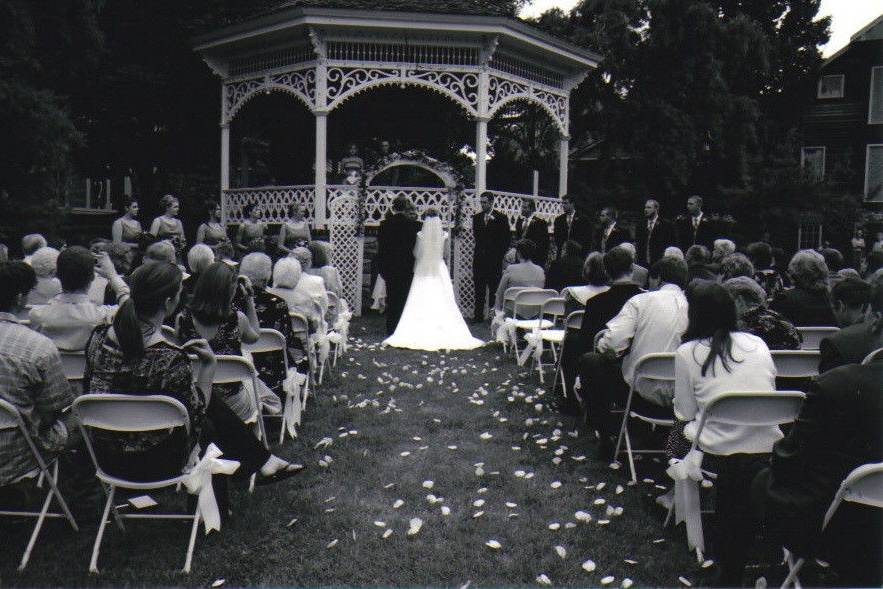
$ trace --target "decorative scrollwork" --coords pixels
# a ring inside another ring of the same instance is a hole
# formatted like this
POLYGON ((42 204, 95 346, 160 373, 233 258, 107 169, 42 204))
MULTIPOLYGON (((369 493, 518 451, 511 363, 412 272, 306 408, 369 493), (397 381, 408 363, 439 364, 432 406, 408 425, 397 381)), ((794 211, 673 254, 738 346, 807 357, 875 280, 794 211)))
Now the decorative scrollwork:
POLYGON ((501 102, 512 96, 529 95, 531 90, 527 85, 495 76, 489 76, 488 85, 488 106, 492 111, 496 105, 501 102))
POLYGON ((452 93, 474 109, 478 107, 478 75, 473 73, 461 73, 441 71, 423 71, 411 69, 407 71, 406 76, 408 80, 421 80, 452 93))
POLYGON ((399 71, 374 68, 367 69, 363 68, 352 68, 330 67, 327 70, 327 95, 329 106, 340 100, 349 94, 358 92, 363 87, 372 82, 379 80, 399 77, 399 71))
POLYGON ((315 68, 308 68, 295 71, 279 73, 267 76, 228 83, 224 87, 224 120, 228 122, 233 119, 246 102, 261 92, 281 91, 289 93, 299 99, 311 110, 315 105, 316 81, 315 68))
POLYGON ((539 106, 545 110, 557 125, 562 135, 567 136, 569 125, 569 98, 567 93, 563 94, 536 87, 492 75, 489 80, 488 96, 489 114, 492 116, 507 104, 516 101, 530 102, 539 106))

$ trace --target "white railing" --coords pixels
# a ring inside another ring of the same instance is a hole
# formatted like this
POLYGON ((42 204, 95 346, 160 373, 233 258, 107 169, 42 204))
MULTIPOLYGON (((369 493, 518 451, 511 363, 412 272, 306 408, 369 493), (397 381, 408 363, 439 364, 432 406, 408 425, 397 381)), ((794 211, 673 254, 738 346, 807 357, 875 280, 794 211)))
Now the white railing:
POLYGON ((222 192, 222 208, 225 224, 239 224, 245 219, 244 211, 245 205, 256 205, 261 212, 263 220, 270 223, 280 223, 290 218, 290 205, 296 201, 305 207, 305 217, 312 223, 314 218, 314 203, 315 189, 314 185, 296 185, 294 186, 269 186, 250 188, 240 188, 227 190, 222 192))

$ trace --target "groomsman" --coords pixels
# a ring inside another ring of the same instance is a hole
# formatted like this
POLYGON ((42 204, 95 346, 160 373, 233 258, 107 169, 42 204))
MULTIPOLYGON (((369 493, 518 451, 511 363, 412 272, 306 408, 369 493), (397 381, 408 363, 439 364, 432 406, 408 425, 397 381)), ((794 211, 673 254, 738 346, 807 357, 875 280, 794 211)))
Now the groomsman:
POLYGON ((387 216, 380 224, 378 238, 378 259, 379 273, 384 279, 387 289, 386 322, 387 335, 392 335, 399 321, 405 305, 413 276, 415 258, 413 252, 420 224, 408 215, 410 201, 404 196, 400 195, 392 203, 392 214, 387 216))
POLYGON ((614 208, 609 206, 602 209, 599 217, 600 227, 594 249, 604 253, 623 243, 631 241, 631 236, 627 231, 617 225, 618 211, 614 208))
POLYGON ((637 259, 640 264, 648 268, 662 257, 666 248, 676 243, 674 223, 659 216, 660 207, 658 201, 648 198, 644 207, 645 223, 638 224, 636 232, 637 259))
POLYGON ((693 195, 688 198, 686 207, 688 214, 684 216, 679 216, 677 222, 678 241, 681 249, 685 252, 691 246, 696 244, 706 246, 710 251, 713 247, 713 242, 716 236, 711 221, 705 217, 702 210, 703 200, 701 196, 693 195))
POLYGON ((561 200, 564 213, 555 218, 553 225, 553 233, 556 246, 557 256, 559 259, 562 254, 564 243, 569 240, 577 241, 585 251, 591 243, 591 222, 576 212, 572 198, 568 195, 562 195, 561 200))
POLYGON ((516 221, 516 241, 523 239, 529 239, 535 244, 536 248, 532 261, 540 267, 544 267, 547 259, 550 242, 547 222, 537 215, 536 210, 536 205, 533 199, 526 198, 522 200, 522 216, 516 221))
POLYGON ((507 216, 493 209, 494 194, 486 191, 479 196, 481 211, 472 217, 472 224, 475 241, 473 264, 473 276, 475 287, 475 297, 473 322, 480 323, 485 319, 485 300, 488 304, 488 308, 493 308, 495 296, 502 272, 502 263, 510 241, 510 231, 507 216))

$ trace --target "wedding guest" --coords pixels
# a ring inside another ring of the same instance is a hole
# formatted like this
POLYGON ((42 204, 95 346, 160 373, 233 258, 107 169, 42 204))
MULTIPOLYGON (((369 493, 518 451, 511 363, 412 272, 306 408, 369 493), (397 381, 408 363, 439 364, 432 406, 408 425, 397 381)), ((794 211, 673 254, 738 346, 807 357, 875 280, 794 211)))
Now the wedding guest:
POLYGON ((868 312, 871 295, 871 284, 858 278, 847 278, 839 280, 833 287, 831 293, 834 314, 838 321, 840 327, 844 328, 864 321, 868 312))
POLYGON ((546 281, 545 288, 559 291, 568 286, 574 286, 583 282, 583 266, 585 261, 581 246, 577 241, 569 240, 564 243, 563 248, 556 260, 551 263, 549 271, 546 277, 546 281))
POLYGON ((146 249, 143 258, 142 264, 147 264, 159 262, 172 263, 176 263, 176 253, 174 245, 169 240, 162 240, 151 244, 146 249))
POLYGON ((330 243, 319 241, 311 241, 308 248, 311 258, 311 262, 310 267, 304 270, 308 274, 322 278, 324 283, 325 290, 334 294, 340 299, 343 295, 342 286, 338 269, 331 264, 330 255, 330 243))
POLYGON ((561 289, 561 295, 565 302, 565 315, 584 308, 589 299, 609 289, 610 279, 606 270, 604 260, 605 256, 599 252, 592 252, 586 257, 582 267, 582 276, 584 284, 580 286, 569 286, 561 289))
MULTIPOLYGON (((646 288, 649 277, 649 269, 635 262, 632 266, 632 281, 641 288, 646 288)), ((637 259, 637 250, 634 244, 630 242, 625 242, 617 246, 627 250, 633 259, 637 259)))
POLYGON ((502 272, 503 259, 507 251, 511 239, 508 221, 505 215, 493 208, 494 196, 492 192, 486 191, 481 194, 479 200, 481 211, 473 216, 472 225, 475 242, 473 257, 473 277, 475 288, 474 306, 472 319, 474 323, 482 323, 486 317, 485 305, 491 310, 494 305, 494 300, 502 272))
MULTIPOLYGON (((600 435, 599 457, 610 458, 615 436, 619 430, 621 414, 612 412, 612 405, 624 405, 633 382, 634 368, 639 359, 650 353, 673 352, 687 326, 687 303, 683 291, 687 278, 687 267, 683 261, 664 256, 650 268, 650 283, 652 291, 635 295, 627 301, 617 315, 608 321, 594 352, 585 354, 580 360, 580 379, 585 388, 580 393, 587 402, 589 415, 593 425, 600 435)), ((637 383, 637 394, 632 398, 632 408, 647 416, 671 417, 670 398, 662 391, 637 383)))
POLYGON ((744 277, 753 278, 755 274, 755 270, 751 262, 744 254, 738 253, 732 253, 727 255, 721 260, 720 269, 720 278, 722 282, 737 277, 744 277))
POLYGON ((833 248, 827 247, 821 249, 819 252, 823 257, 828 268, 829 272, 829 284, 833 287, 835 281, 839 279, 837 272, 844 267, 844 258, 841 252, 833 248))
POLYGON ((739 330, 759 336, 771 350, 799 349, 802 342, 802 337, 793 324, 780 314, 766 307, 766 294, 763 290, 753 279, 742 276, 726 280, 723 285, 734 300, 737 312, 739 330))
POLYGON ((206 211, 207 219, 198 226, 196 237, 196 244, 206 244, 216 255, 218 249, 223 246, 230 246, 230 240, 227 234, 226 227, 223 225, 221 217, 222 213, 220 205, 215 200, 207 200, 204 205, 206 211))
POLYGON ((656 199, 648 199, 644 206, 645 223, 638 223, 636 233, 636 242, 639 263, 648 267, 662 257, 666 248, 676 243, 675 227, 672 222, 660 216, 660 205, 656 199))
POLYGON ((784 282, 778 272, 772 267, 773 263, 772 249, 767 243, 761 242, 750 243, 747 249, 747 254, 755 269, 754 279, 765 291, 769 300, 774 300, 784 288, 784 282))
POLYGON ((686 251, 693 245, 702 245, 710 249, 715 236, 711 221, 703 214, 703 197, 696 195, 691 195, 686 202, 687 216, 680 215, 675 223, 680 247, 682 251, 686 251))
POLYGON ((506 289, 513 287, 529 287, 542 288, 545 281, 544 269, 535 263, 536 255, 536 245, 530 239, 522 239, 515 243, 516 258, 517 262, 508 266, 503 273, 496 293, 495 304, 495 311, 503 312, 504 296, 506 289))
POLYGON ((631 237, 625 229, 617 226, 618 213, 615 208, 608 206, 602 209, 599 216, 600 229, 597 234, 596 243, 594 249, 603 253, 623 243, 631 241, 631 237))
POLYGON ((118 308, 117 305, 98 305, 90 300, 87 293, 96 273, 105 278, 112 287, 117 296, 117 303, 124 301, 129 295, 129 287, 116 271, 107 253, 102 253, 97 256, 85 248, 73 245, 58 256, 58 276, 62 289, 62 293, 53 298, 48 304, 31 310, 30 317, 32 328, 45 335, 62 351, 79 351, 84 350, 91 333, 97 325, 110 323, 118 308))
POLYGON ((735 243, 728 239, 715 239, 713 243, 712 256, 712 264, 721 264, 724 258, 729 255, 735 253, 736 249, 735 243))
POLYGON ((306 291, 297 289, 303 274, 301 266, 297 259, 292 257, 286 257, 277 261, 273 268, 273 287, 267 289, 268 292, 283 299, 291 311, 303 315, 308 321, 310 334, 323 332, 324 318, 324 313, 319 301, 306 291))
POLYGON ((563 213, 555 218, 553 224, 553 232, 557 254, 560 258, 567 240, 577 241, 583 251, 592 245, 591 222, 576 211, 573 199, 570 195, 561 195, 561 201, 563 213))
POLYGON ((37 280, 36 284, 27 298, 27 305, 44 305, 61 292, 61 284, 57 276, 57 262, 59 251, 50 247, 41 247, 30 256, 30 264, 34 269, 37 280))
POLYGON ((309 272, 313 267, 313 260, 312 255, 309 249, 305 247, 297 247, 288 256, 298 260, 301 266, 302 272, 301 276, 295 288, 311 297, 320 307, 324 316, 327 314, 329 306, 326 288, 322 276, 311 274, 309 272))
POLYGON ((309 224, 305 216, 305 211, 304 206, 300 203, 294 200, 289 207, 289 219, 283 222, 279 233, 277 246, 278 250, 284 254, 290 253, 294 248, 307 246, 312 239, 309 224))
POLYGON ((261 212, 257 205, 253 204, 247 204, 243 208, 244 221, 239 225, 236 236, 235 245, 238 252, 243 255, 248 253, 255 252, 264 251, 266 246, 265 241, 265 225, 261 220, 261 212))
POLYGON ((403 311, 413 277, 414 255, 413 253, 420 225, 416 220, 409 217, 407 213, 410 202, 405 196, 400 195, 393 200, 391 213, 380 224, 378 235, 378 246, 377 259, 379 274, 385 281, 386 289, 386 331, 388 336, 393 334, 403 311))
POLYGON ((683 252, 679 247, 675 246, 666 247, 663 253, 664 256, 673 257, 681 260, 686 262, 685 256, 683 252))
MULTIPOLYGON (((86 350, 85 388, 94 394, 119 393, 133 395, 168 395, 184 404, 192 425, 188 447, 199 441, 204 449, 210 443, 217 444, 226 458, 240 461, 235 478, 246 478, 253 473, 258 473, 257 484, 267 484, 285 479, 300 471, 303 466, 291 464, 269 453, 245 425, 213 391, 212 383, 216 365, 215 355, 204 339, 193 339, 180 348, 166 342, 161 333, 162 322, 178 305, 182 273, 174 264, 156 263, 136 268, 131 277, 132 295, 121 307, 111 325, 104 325, 95 330, 86 350), (188 352, 197 356, 195 376, 188 352)), ((169 457, 181 454, 169 452, 181 443, 182 431, 166 430, 134 435, 108 434, 96 437, 103 450, 102 463, 110 474, 136 480, 157 480, 180 473, 181 464, 170 464, 169 457)), ((226 515, 226 489, 221 476, 212 478, 222 507, 221 512, 226 515)))
POLYGON ((690 283, 697 279, 715 281, 717 280, 717 275, 707 267, 711 260, 711 255, 708 249, 702 245, 693 245, 688 248, 685 256, 685 260, 688 266, 688 279, 690 283))
POLYGON ((547 260, 550 243, 548 228, 548 223, 539 216, 536 211, 536 202, 530 198, 522 198, 521 217, 516 221, 515 234, 515 240, 528 239, 534 243, 533 262, 537 265, 544 268, 547 260))
POLYGON ((182 223, 177 216, 180 210, 180 204, 178 199, 172 195, 166 194, 160 200, 160 204, 164 210, 163 214, 157 217, 152 221, 149 232, 157 238, 161 240, 168 240, 173 246, 176 253, 176 258, 183 258, 183 252, 186 245, 186 240, 182 223))
POLYGON ((129 198, 124 199, 124 214, 113 222, 111 230, 113 243, 123 244, 131 248, 138 248, 143 230, 137 217, 139 212, 139 204, 137 200, 129 198))
POLYGON ((22 237, 21 244, 23 255, 23 261, 27 264, 31 264, 31 258, 36 251, 48 245, 45 237, 40 234, 28 234, 22 237))
POLYGON ((873 351, 883 347, 883 276, 873 283, 870 298, 870 308, 863 322, 851 325, 830 336, 823 339, 820 343, 820 357, 819 372, 823 373, 833 368, 847 364, 854 364, 861 363, 865 357, 873 351))
MULTIPOLYGON (((22 261, 0 263, 0 383, 0 398, 15 406, 23 415, 41 452, 47 459, 75 445, 77 438, 70 414, 65 412, 74 399, 74 393, 65 377, 59 352, 47 337, 19 323, 16 316, 24 310, 27 295, 36 283, 36 276, 32 268, 22 261)), ((0 429, 0 486, 8 485, 37 467, 26 441, 15 428, 0 429)))
POLYGON ((789 274, 795 286, 785 290, 771 303, 771 308, 779 312, 797 326, 838 326, 831 305, 828 278, 828 269, 821 255, 811 250, 801 250, 792 257, 788 267, 789 274))
MULTIPOLYGON (((738 331, 736 308, 733 300, 722 285, 710 282, 692 283, 687 293, 689 322, 681 344, 675 353, 675 373, 674 414, 677 420, 685 424, 682 430, 686 445, 695 438, 701 413, 711 399, 721 393, 736 391, 775 391, 776 370, 769 349, 760 337, 738 331)), ((711 417, 706 421, 698 442, 698 449, 705 453, 704 466, 717 474, 714 524, 711 529, 714 536, 715 557, 720 575, 716 584, 727 587, 741 586, 745 558, 757 525, 750 506, 750 488, 752 479, 768 462, 774 443, 783 438, 778 426, 741 426, 728 424, 711 417)))

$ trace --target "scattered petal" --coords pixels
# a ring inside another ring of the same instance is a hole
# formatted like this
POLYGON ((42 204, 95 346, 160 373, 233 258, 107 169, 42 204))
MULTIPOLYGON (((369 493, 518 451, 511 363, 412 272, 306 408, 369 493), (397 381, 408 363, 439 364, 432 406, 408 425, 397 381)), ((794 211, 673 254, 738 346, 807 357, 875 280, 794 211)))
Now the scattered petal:
POLYGON ((288 522, 287 527, 290 527, 294 525, 298 520, 298 518, 294 518, 288 522))
POLYGON ((550 485, 551 488, 556 489, 560 488, 562 485, 563 484, 559 481, 553 481, 550 485))
POLYGON ((584 522, 588 522, 592 520, 592 515, 584 511, 578 511, 574 514, 577 521, 584 522))
POLYGON ((624 559, 624 562, 631 565, 635 565, 638 564, 638 561, 631 559, 624 559))
POLYGON ((704 570, 714 565, 714 560, 708 559, 704 560, 701 566, 704 570))
POLYGON ((554 522, 548 525, 548 527, 549 529, 554 531, 560 529, 561 525, 561 524, 557 522, 554 522))
POLYGON ((682 576, 679 576, 677 580, 687 587, 692 587, 692 584, 689 580, 682 576))
POLYGON ((407 532, 407 536, 413 536, 417 534, 421 529, 424 523, 422 519, 418 518, 412 518, 409 523, 409 528, 407 532))
POLYGON ((382 535, 382 538, 386 539, 387 538, 393 534, 393 530, 391 529, 386 529, 382 535))
POLYGON ((624 578, 621 584, 622 589, 628 589, 633 586, 633 581, 629 578, 624 578))
POLYGON ((339 541, 338 539, 335 539, 331 541, 326 545, 326 549, 328 549, 332 548, 337 545, 339 541))
POLYGON ((593 501, 593 504, 597 506, 604 505, 606 502, 606 500, 602 498, 598 498, 593 501))
POLYGON ((596 566, 595 562, 590 559, 582 563, 581 567, 587 572, 594 572, 596 568, 596 566))
POLYGON ((600 584, 605 586, 610 584, 614 582, 615 578, 614 576, 605 576, 600 580, 600 584))
POLYGON ((566 549, 562 546, 559 545, 554 548, 557 554, 561 559, 565 559, 567 555, 567 553, 566 549))
POLYGON ((615 491, 616 494, 620 494, 624 492, 624 487, 623 489, 622 485, 617 485, 615 491))
POLYGON ((485 511, 478 511, 473 514, 472 518, 475 519, 482 517, 485 513, 485 511))
POLYGON ((492 438, 494 436, 488 432, 483 432, 479 437, 483 440, 488 440, 492 438))
POLYGON ((490 548, 497 550, 501 549, 502 545, 496 540, 490 540, 485 543, 485 545, 490 548))
POLYGON ((564 526, 566 530, 567 529, 572 529, 576 527, 576 523, 572 522, 566 522, 564 526))
POLYGON ((220 587, 225 584, 225 579, 223 578, 219 578, 212 582, 211 586, 212 588, 216 588, 220 587))
POLYGON ((513 508, 517 507, 517 504, 513 502, 506 502, 505 505, 508 508, 513 508))
POLYGON ((540 575, 536 577, 536 580, 539 584, 547 586, 551 586, 552 584, 551 580, 549 578, 546 574, 540 574, 540 575))
POLYGON ((405 452, 401 452, 400 455, 402 457, 406 457, 410 455, 412 453, 408 451, 403 451, 405 452))
POLYGON ((441 510, 442 515, 446 516, 450 515, 451 510, 450 509, 448 506, 443 506, 442 505, 441 510))
POLYGON ((514 476, 518 478, 524 478, 526 474, 524 470, 517 470, 514 472, 514 476))
POLYGON ((474 500, 473 505, 475 507, 481 507, 485 504, 485 500, 481 499, 479 499, 475 501, 474 500))
POLYGON ((393 508, 396 509, 397 509, 404 505, 405 502, 401 499, 397 499, 393 504, 393 508))
POLYGON ((621 464, 618 462, 614 462, 609 464, 609 468, 613 470, 618 470, 621 468, 621 464))
POLYGON ((386 527, 386 523, 382 521, 374 521, 373 524, 378 527, 382 527, 380 528, 386 527))
POLYGON ((432 489, 434 486, 434 482, 431 480, 425 480, 427 481, 423 481, 422 486, 423 488, 428 489, 432 489))

